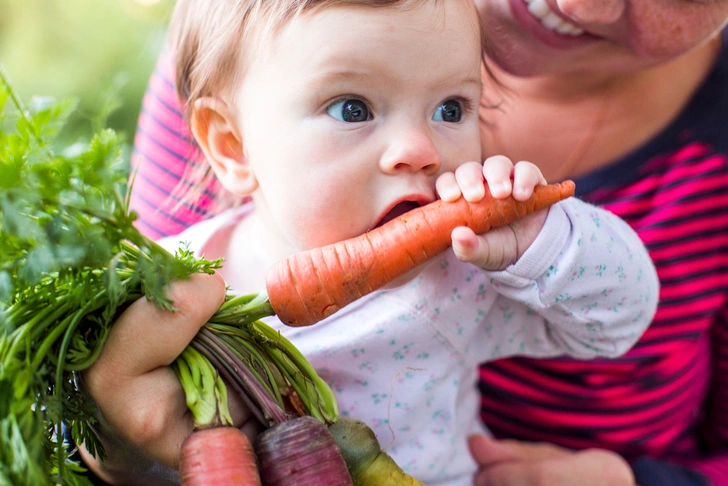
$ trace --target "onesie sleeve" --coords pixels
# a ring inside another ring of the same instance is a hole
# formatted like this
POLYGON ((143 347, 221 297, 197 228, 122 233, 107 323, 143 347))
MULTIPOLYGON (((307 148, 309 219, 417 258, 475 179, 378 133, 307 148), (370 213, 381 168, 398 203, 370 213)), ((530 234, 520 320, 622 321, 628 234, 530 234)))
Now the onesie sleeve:
POLYGON ((643 243, 626 222, 607 211, 574 198, 570 198, 551 207, 542 231, 518 262, 499 272, 486 272, 498 294, 496 309, 511 307, 510 302, 523 306, 516 332, 509 325, 502 326, 504 335, 495 355, 489 359, 511 355, 525 355, 539 357, 567 354, 582 359, 619 356, 629 350, 650 324, 658 303, 659 283, 655 268, 643 243))

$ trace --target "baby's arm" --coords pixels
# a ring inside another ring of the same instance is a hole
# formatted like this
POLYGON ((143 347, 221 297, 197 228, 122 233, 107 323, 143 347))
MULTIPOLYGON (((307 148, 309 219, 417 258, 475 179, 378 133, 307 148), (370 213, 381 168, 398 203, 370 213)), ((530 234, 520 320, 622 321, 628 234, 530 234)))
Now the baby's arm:
MULTIPOLYGON (((570 197, 546 210, 528 216, 516 224, 478 235, 466 228, 457 228, 453 233, 453 249, 460 260, 475 264, 487 271, 492 285, 500 293, 488 319, 490 324, 487 338, 498 345, 487 355, 488 359, 511 355, 550 356, 565 354, 583 358, 616 356, 625 353, 642 334, 651 321, 657 306, 659 284, 654 266, 643 244, 627 223, 611 213, 570 197)), ((487 159, 481 169, 480 164, 465 164, 455 173, 438 179, 438 191, 445 200, 463 195, 468 200, 479 200, 478 185, 484 190, 489 187, 494 197, 506 197, 512 187, 514 197, 521 200, 529 197, 535 185, 544 182, 540 172, 533 164, 520 162, 514 166, 505 156, 487 159), (489 186, 483 185, 484 177, 489 186)))
MULTIPOLYGON (((565 354, 580 358, 611 357, 623 354, 636 342, 651 322, 658 304, 659 283, 654 266, 642 242, 626 222, 609 212, 571 197, 552 207, 539 235, 516 263, 501 271, 487 272, 492 285, 499 295, 494 308, 512 307, 520 315, 518 322, 522 327, 519 348, 506 343, 500 347, 501 356, 512 354, 524 354, 532 356, 550 356, 565 354)), ((503 326, 501 338, 512 335, 513 322, 503 326)))

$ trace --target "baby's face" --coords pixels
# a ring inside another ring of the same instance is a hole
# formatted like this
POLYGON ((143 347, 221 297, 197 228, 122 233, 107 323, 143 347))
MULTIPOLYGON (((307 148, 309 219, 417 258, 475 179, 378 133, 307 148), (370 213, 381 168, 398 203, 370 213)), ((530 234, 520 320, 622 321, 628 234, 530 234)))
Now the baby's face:
POLYGON ((236 112, 244 152, 260 185, 255 197, 284 241, 300 251, 361 234, 400 212, 435 200, 434 180, 444 171, 452 171, 465 161, 481 161, 478 112, 481 91, 479 27, 472 0, 427 1, 423 3, 405 2, 403 6, 379 8, 346 6, 331 7, 299 16, 275 33, 246 71, 245 77, 236 90, 236 112))

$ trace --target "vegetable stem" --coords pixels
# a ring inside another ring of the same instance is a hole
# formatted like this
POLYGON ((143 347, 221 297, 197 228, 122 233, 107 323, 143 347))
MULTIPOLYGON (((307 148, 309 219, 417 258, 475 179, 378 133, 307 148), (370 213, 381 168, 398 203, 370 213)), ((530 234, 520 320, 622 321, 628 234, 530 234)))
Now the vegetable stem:
MULTIPOLYGON (((65 392, 63 384, 64 378, 64 364, 66 352, 70 341, 77 327, 81 320, 95 303, 92 299, 82 308, 76 311, 66 331, 60 347, 58 364, 56 370, 56 385, 54 389, 54 393, 57 398, 59 418, 64 416, 63 409, 64 405, 63 400, 63 395, 65 392)), ((58 462, 59 476, 64 478, 65 472, 65 453, 63 440, 58 440, 56 446, 58 462)), ((56 425, 56 432, 58 437, 63 437, 63 423, 61 418, 56 425)))
POLYGON ((192 347, 187 347, 175 361, 173 367, 184 390, 188 407, 192 411, 196 429, 212 428, 222 426, 233 426, 233 421, 228 408, 228 401, 227 390, 215 367, 205 356, 192 347))
POLYGON ((247 404, 260 423, 267 427, 287 420, 286 414, 270 396, 248 367, 234 354, 227 349, 207 330, 203 328, 198 334, 193 342, 193 345, 200 344, 211 353, 221 366, 217 366, 220 372, 225 374, 229 383, 236 383, 243 392, 241 398, 251 400, 247 404))

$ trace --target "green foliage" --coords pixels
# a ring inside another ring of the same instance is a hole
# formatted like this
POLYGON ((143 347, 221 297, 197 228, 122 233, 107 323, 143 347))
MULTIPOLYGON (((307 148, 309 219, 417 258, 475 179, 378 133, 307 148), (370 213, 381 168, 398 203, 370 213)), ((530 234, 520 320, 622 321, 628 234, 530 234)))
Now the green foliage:
POLYGON ((90 366, 98 355, 112 323, 128 303, 144 295, 166 309, 174 308, 165 293, 166 284, 196 272, 212 272, 220 263, 194 259, 186 250, 174 256, 143 236, 132 226, 136 215, 129 213, 126 182, 128 175, 117 135, 108 128, 97 132, 88 143, 80 141, 64 146, 56 141, 75 104, 44 99, 25 108, 0 69, 0 196, 0 313, 0 485, 85 484, 85 480, 77 475, 81 467, 71 462, 63 445, 61 424, 68 424, 76 441, 104 455, 92 429, 97 413, 91 400, 77 390, 74 373, 90 366))
MULTIPOLYGON (((70 429, 73 440, 103 460, 104 450, 94 431, 98 413, 91 397, 77 386, 76 373, 91 366, 100 353, 113 323, 130 303, 145 296, 164 309, 175 309, 166 294, 167 284, 200 272, 213 273, 222 261, 197 260, 189 250, 182 248, 174 256, 135 230, 135 214, 128 212, 128 172, 118 135, 111 129, 100 129, 91 137, 61 143, 58 139, 77 104, 39 97, 26 108, 0 68, 0 242, 0 368, 0 486, 88 485, 81 466, 71 460, 63 440, 63 424, 70 429)), ((274 314, 264 291, 260 295, 228 297, 192 343, 203 357, 181 361, 186 367, 185 389, 196 417, 216 421, 225 416, 226 392, 216 370, 228 370, 226 378, 257 405, 256 417, 265 425, 288 419, 284 395, 290 402, 295 391, 297 409, 331 423, 339 417, 334 393, 290 342, 258 319, 274 314)))
POLYGON ((0 61, 11 75, 23 100, 39 94, 60 99, 81 99, 79 106, 70 119, 60 140, 73 140, 103 125, 112 128, 128 142, 133 136, 144 90, 164 40, 166 24, 175 0, 144 1, 130 0, 0 0, 0 61))

